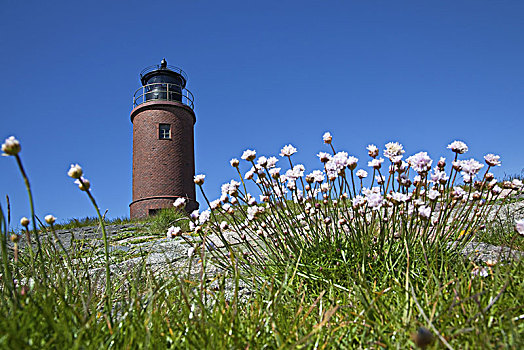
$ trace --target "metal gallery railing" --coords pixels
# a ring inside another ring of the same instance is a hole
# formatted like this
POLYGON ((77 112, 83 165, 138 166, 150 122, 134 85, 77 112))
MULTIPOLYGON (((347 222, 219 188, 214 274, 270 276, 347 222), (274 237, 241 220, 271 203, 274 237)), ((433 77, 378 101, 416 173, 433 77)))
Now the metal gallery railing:
POLYGON ((149 73, 155 71, 169 70, 177 73, 184 78, 184 79, 187 83, 188 78, 186 73, 180 68, 175 66, 169 65, 164 66, 161 64, 156 64, 158 65, 154 65, 147 67, 141 71, 140 75, 141 77, 142 78, 149 73))
POLYGON ((177 84, 165 83, 154 83, 145 85, 136 90, 133 96, 133 108, 146 102, 158 100, 165 101, 171 101, 180 102, 194 110, 194 95, 187 89, 177 84))

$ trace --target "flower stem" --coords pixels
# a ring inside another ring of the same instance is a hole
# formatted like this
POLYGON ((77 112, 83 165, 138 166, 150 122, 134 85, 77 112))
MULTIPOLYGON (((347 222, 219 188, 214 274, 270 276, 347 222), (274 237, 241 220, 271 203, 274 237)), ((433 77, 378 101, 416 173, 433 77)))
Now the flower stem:
MULTIPOLYGON (((106 281, 105 291, 106 303, 106 312, 108 313, 110 322, 112 325, 112 320, 111 313, 112 309, 111 307, 112 289, 110 277, 110 267, 109 250, 109 246, 108 239, 105 227, 104 220, 101 214, 98 206, 95 199, 87 188, 86 192, 93 205, 95 208, 102 230, 104 244, 105 254, 105 259, 106 281)), ((79 179, 83 186, 86 188, 81 178, 79 179)))
MULTIPOLYGON (((36 238, 38 250, 36 254, 38 258, 38 256, 41 252, 41 246, 39 237, 37 229, 35 213, 34 208, 34 203, 31 189, 29 180, 21 161, 21 159, 18 154, 15 157, 21 173, 23 177, 27 192, 28 192, 30 206, 32 225, 33 223, 33 232, 36 238)), ((28 245, 30 253, 33 272, 35 271, 34 260, 29 233, 29 229, 27 228, 28 245)), ((42 275, 45 281, 47 274, 44 270, 42 275)), ((44 263, 41 268, 45 269, 44 263)))

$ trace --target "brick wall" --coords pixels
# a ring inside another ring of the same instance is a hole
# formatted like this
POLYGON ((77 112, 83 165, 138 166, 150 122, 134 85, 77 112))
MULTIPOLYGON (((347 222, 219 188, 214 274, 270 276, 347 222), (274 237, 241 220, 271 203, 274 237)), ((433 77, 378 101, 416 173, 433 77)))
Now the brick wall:
POLYGON ((192 210, 197 206, 193 178, 195 172, 193 127, 196 120, 193 110, 181 103, 169 101, 150 101, 135 108, 131 113, 131 119, 133 123, 133 201, 130 205, 130 212, 131 218, 144 217, 152 210, 161 208, 172 207, 172 204, 177 197, 187 197, 193 201, 187 209, 192 210), (159 124, 171 124, 171 139, 159 139, 159 124))

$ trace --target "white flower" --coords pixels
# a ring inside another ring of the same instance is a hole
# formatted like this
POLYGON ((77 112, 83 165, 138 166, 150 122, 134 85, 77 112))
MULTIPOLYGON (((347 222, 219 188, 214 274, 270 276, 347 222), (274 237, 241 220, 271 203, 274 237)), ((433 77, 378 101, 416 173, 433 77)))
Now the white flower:
POLYGON ((376 175, 375 178, 378 184, 380 185, 385 183, 385 177, 382 175, 376 175))
POLYGON ((368 145, 366 149, 368 150, 369 157, 370 156, 374 158, 378 155, 379 151, 377 147, 375 145, 371 144, 369 145, 368 145))
POLYGON ((502 189, 497 185, 495 185, 492 190, 493 195, 497 195, 501 193, 502 191, 502 189))
POLYGON ((248 193, 246 196, 246 201, 248 205, 252 206, 256 204, 256 199, 248 193))
POLYGON ((461 173, 465 182, 471 182, 472 180, 484 165, 472 158, 469 160, 461 160, 460 163, 461 173))
POLYGON ((221 202, 220 199, 215 200, 210 202, 210 207, 212 210, 216 210, 220 205, 221 202))
POLYGON ((409 198, 407 195, 399 192, 394 192, 390 194, 389 193, 388 197, 393 203, 398 204, 405 203, 409 198))
POLYGON ((27 217, 22 217, 20 221, 20 224, 25 227, 27 227, 29 225, 30 221, 27 217))
POLYGON ((269 172, 272 178, 276 178, 275 179, 279 177, 280 176, 280 172, 281 168, 273 168, 269 170, 269 172))
POLYGON ((371 189, 364 188, 362 191, 364 194, 369 207, 373 209, 373 210, 377 210, 381 208, 384 202, 384 199, 380 192, 380 188, 378 187, 374 187, 371 189))
POLYGON ((211 214, 210 210, 206 210, 202 212, 199 217, 199 224, 202 225, 209 220, 211 214))
POLYGON ((44 219, 45 219, 46 223, 50 224, 48 225, 53 225, 55 223, 56 219, 57 218, 50 214, 48 215, 46 215, 44 219))
POLYGON ((369 175, 368 174, 365 170, 361 169, 360 169, 356 172, 356 176, 360 178, 361 179, 365 178, 369 175))
POLYGON ((430 189, 428 193, 428 195, 429 199, 433 201, 433 200, 437 199, 440 195, 440 194, 437 190, 431 189, 430 189))
POLYGON ((330 187, 328 183, 325 183, 321 184, 320 188, 323 193, 327 193, 329 191, 330 187))
POLYGON ((391 160, 394 163, 398 162, 402 158, 402 154, 406 153, 404 152, 403 147, 400 143, 396 142, 390 142, 385 145, 384 156, 391 160))
POLYGON ((500 156, 492 154, 488 154, 484 156, 485 162, 490 166, 500 166, 501 164, 500 160, 500 156))
POLYGON ((431 166, 432 162, 431 158, 428 156, 427 152, 420 152, 416 154, 407 158, 408 163, 413 169, 419 173, 427 172, 427 171, 431 170, 431 166))
POLYGON ((350 170, 354 170, 356 168, 358 160, 359 159, 353 156, 349 156, 347 159, 347 166, 350 170))
POLYGON ((198 220, 200 213, 199 215, 199 210, 197 209, 193 211, 190 215, 190 217, 191 219, 196 221, 197 220, 198 220))
POLYGON ((187 249, 187 254, 188 258, 191 258, 193 256, 195 248, 193 247, 191 247, 187 249))
POLYGON ((318 170, 315 170, 307 176, 312 176, 313 181, 320 183, 321 183, 324 181, 325 177, 322 171, 318 170))
POLYGON ((226 221, 222 221, 220 224, 220 228, 223 230, 225 230, 229 228, 229 226, 227 222, 226 221))
POLYGON ((230 163, 232 167, 238 167, 239 163, 239 160, 235 158, 234 158, 230 160, 230 163))
POLYGON ((431 181, 435 183, 445 184, 449 178, 443 170, 442 172, 439 168, 435 168, 433 174, 431 174, 431 181))
POLYGON ((478 276, 482 277, 486 277, 488 276, 488 272, 484 267, 478 268, 480 267, 477 267, 473 269, 471 273, 473 277, 473 278, 478 275, 478 276))
POLYGON ((381 165, 384 161, 385 160, 382 158, 377 159, 375 158, 370 161, 368 161, 368 166, 376 169, 380 169, 381 165))
POLYGON ((234 180, 231 180, 230 183, 223 184, 221 187, 221 193, 224 194, 228 194, 232 196, 235 196, 237 193, 240 183, 234 180))
POLYGON ((265 156, 261 156, 257 161, 257 165, 258 165, 263 168, 264 167, 267 165, 267 158, 265 156))
POLYGON ((325 132, 327 133, 324 133, 323 137, 323 141, 327 144, 331 144, 332 140, 332 136, 329 132, 325 132))
POLYGON ((297 149, 290 144, 285 146, 281 149, 280 156, 284 157, 285 156, 289 157, 298 151, 297 150, 297 149))
POLYGON ((174 201, 173 206, 179 209, 185 207, 186 202, 186 198, 180 197, 174 201))
POLYGON ((167 238, 174 238, 176 236, 180 235, 181 231, 181 229, 180 227, 176 227, 172 226, 168 229, 167 234, 167 238))
POLYGON ((275 167, 277 162, 278 162, 278 159, 276 157, 272 156, 267 159, 267 168, 273 168, 275 167))
POLYGON ((195 175, 194 178, 194 183, 200 186, 204 184, 205 175, 201 174, 197 175, 195 175))
POLYGON ((83 171, 79 164, 71 164, 71 166, 68 172, 68 176, 69 176, 75 179, 79 179, 83 174, 83 171))
POLYGON ((365 204, 366 203, 366 199, 362 196, 360 195, 358 195, 354 197, 352 201, 353 206, 357 207, 365 204))
POLYGON ((245 173, 244 178, 248 180, 254 179, 253 178, 255 171, 253 168, 252 169, 245 173))
POLYGON ((466 192, 463 188, 459 187, 454 187, 453 190, 452 195, 455 197, 460 198, 467 194, 466 193, 466 192))
POLYGON ((5 140, 1 147, 4 156, 13 156, 18 154, 21 150, 21 146, 19 142, 14 136, 11 136, 5 140))
POLYGON ((247 161, 251 161, 255 159, 256 155, 256 151, 254 150, 250 150, 248 149, 244 151, 241 157, 243 159, 247 161))
POLYGON ((524 219, 519 219, 521 220, 517 220, 515 226, 516 231, 521 235, 524 235, 524 219))
POLYGON ((247 217, 250 221, 255 219, 257 214, 258 214, 258 210, 256 206, 251 206, 247 208, 247 217))
POLYGON ((323 152, 319 152, 317 155, 322 163, 325 163, 329 161, 332 157, 329 153, 323 152))
POLYGON ((521 188, 523 185, 522 181, 518 179, 517 180, 516 178, 512 180, 512 182, 513 186, 517 188, 521 188))
POLYGON ((464 142, 460 141, 455 141, 453 142, 446 147, 454 152, 459 154, 463 154, 468 151, 468 147, 464 142))
POLYGON ((424 206, 419 207, 419 215, 424 219, 429 219, 431 212, 431 207, 423 205, 424 206))
POLYGON ((89 190, 90 186, 90 181, 82 177, 81 177, 73 182, 76 184, 77 184, 80 190, 85 191, 89 190))

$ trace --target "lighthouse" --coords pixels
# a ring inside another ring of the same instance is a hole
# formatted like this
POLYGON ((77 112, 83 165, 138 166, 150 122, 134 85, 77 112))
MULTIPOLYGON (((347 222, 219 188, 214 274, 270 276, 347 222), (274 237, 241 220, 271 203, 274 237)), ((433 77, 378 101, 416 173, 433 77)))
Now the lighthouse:
POLYGON ((187 81, 187 75, 182 69, 168 65, 164 58, 160 64, 145 68, 140 74, 141 86, 135 93, 133 97, 133 109, 131 113, 131 120, 133 129, 132 201, 130 205, 130 218, 142 218, 153 215, 163 208, 171 208, 176 198, 186 198, 186 210, 191 211, 198 208, 193 179, 195 172, 194 149, 194 125, 196 121, 194 110, 194 97, 186 87, 187 81))

